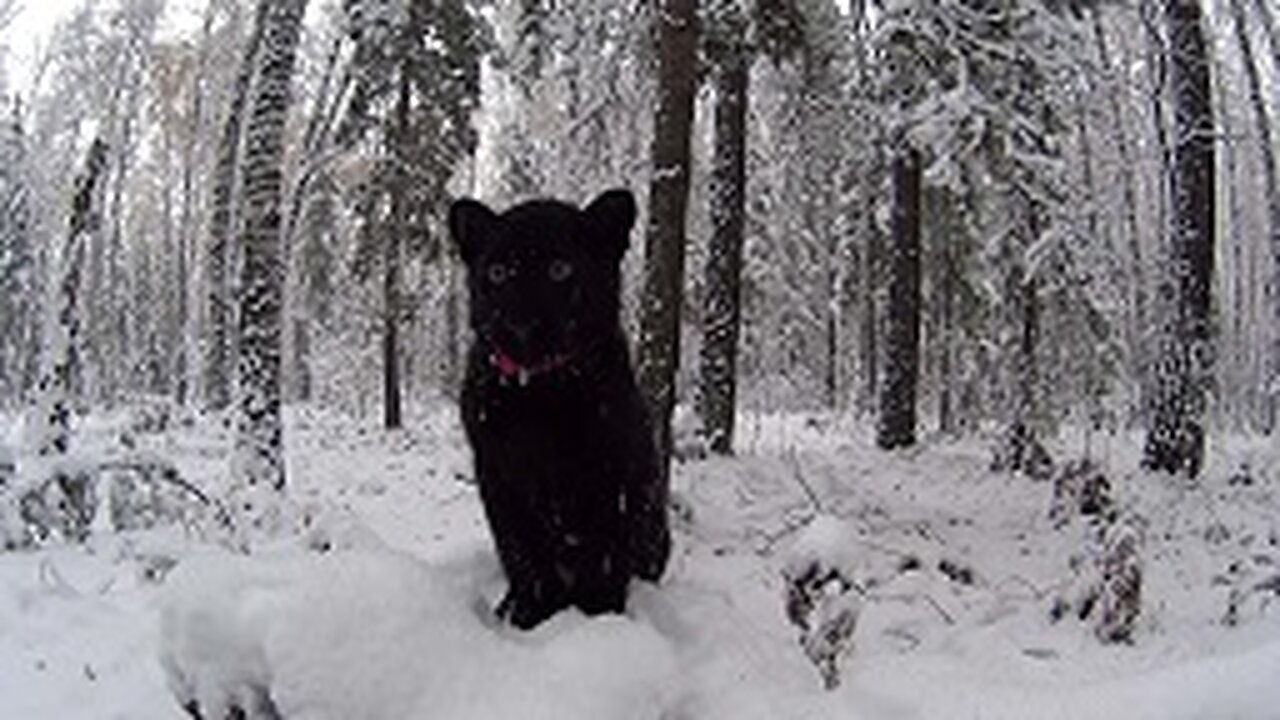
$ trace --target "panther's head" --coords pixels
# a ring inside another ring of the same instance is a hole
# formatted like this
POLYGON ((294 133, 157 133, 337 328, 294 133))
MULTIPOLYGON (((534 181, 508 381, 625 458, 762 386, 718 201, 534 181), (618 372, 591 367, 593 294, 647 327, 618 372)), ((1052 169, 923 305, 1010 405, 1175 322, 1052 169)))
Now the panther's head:
POLYGON ((449 215, 449 229, 467 267, 471 324, 477 340, 502 373, 534 371, 555 368, 590 350, 594 342, 617 329, 619 309, 620 261, 626 250, 636 214, 635 200, 627 189, 606 191, 582 210, 555 200, 534 200, 497 213, 478 201, 465 199, 453 203, 449 215))

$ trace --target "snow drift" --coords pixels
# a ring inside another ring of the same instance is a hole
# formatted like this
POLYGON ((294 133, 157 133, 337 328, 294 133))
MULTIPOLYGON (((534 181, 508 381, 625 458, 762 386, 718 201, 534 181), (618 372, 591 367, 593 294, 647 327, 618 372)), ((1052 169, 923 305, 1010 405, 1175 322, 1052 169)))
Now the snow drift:
POLYGON ((262 707, 265 693, 282 717, 292 720, 404 720, 414 718, 592 720, 658 720, 673 698, 676 667, 672 645, 648 623, 619 615, 587 619, 574 611, 564 613, 525 635, 488 622, 489 596, 502 586, 495 562, 480 554, 435 567, 389 550, 342 550, 321 555, 283 551, 252 557, 210 555, 187 561, 172 574, 162 612, 162 659, 172 690, 182 703, 197 702, 205 717, 223 718, 229 707, 262 707))

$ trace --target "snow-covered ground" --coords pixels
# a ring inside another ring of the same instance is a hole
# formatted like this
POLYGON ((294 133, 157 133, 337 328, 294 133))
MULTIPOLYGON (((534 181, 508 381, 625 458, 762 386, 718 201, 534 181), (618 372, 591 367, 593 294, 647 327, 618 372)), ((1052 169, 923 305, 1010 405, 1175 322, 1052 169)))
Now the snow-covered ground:
MULTIPOLYGON (((1112 485, 1119 513, 1140 540, 1143 606, 1129 643, 1105 644, 1073 613, 1101 547, 1085 517, 1050 518, 1054 484, 990 471, 987 442, 930 443, 922 450, 889 455, 872 448, 862 428, 820 417, 744 417, 740 458, 691 461, 676 468, 676 554, 662 587, 636 587, 628 616, 589 618, 567 612, 528 635, 492 625, 485 610, 503 591, 470 475, 468 453, 450 409, 418 416, 405 431, 387 434, 355 421, 320 413, 295 413, 288 433, 291 498, 312 522, 305 534, 269 545, 249 558, 227 554, 189 523, 117 534, 98 527, 85 544, 0 553, 0 718, 183 719, 174 691, 214 709, 229 699, 244 703, 264 684, 286 718, 471 718, 734 720, 793 718, 1280 718, 1280 585, 1280 449, 1259 441, 1215 440, 1204 479, 1195 485, 1137 472, 1136 439, 1093 437, 1092 450, 1112 485), (813 559, 838 568, 853 584, 833 601, 856 616, 849 648, 838 660, 838 686, 827 691, 787 615, 785 576, 813 559), (1055 622, 1054 607, 1071 609, 1055 622)), ((134 448, 172 461, 188 480, 215 493, 222 485, 226 438, 201 422, 158 434, 138 433, 134 448)), ((86 453, 118 454, 111 418, 86 428, 86 453)), ((1076 437, 1053 449, 1057 458, 1078 457, 1085 443, 1076 437)), ((10 425, 0 441, 20 446, 20 429, 10 425)))

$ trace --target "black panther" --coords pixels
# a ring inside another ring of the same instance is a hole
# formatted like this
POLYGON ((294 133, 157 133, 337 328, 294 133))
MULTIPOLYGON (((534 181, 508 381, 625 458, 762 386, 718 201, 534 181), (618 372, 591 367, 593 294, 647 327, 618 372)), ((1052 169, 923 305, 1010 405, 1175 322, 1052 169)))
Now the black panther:
POLYGON ((620 265, 636 215, 635 200, 626 189, 604 192, 583 210, 556 200, 533 200, 497 213, 475 199, 458 200, 449 211, 449 229, 466 265, 472 338, 460 406, 486 516, 509 587, 495 614, 518 628, 529 629, 571 605, 588 614, 624 611, 630 580, 659 581, 672 548, 667 518, 668 489, 658 468, 650 419, 635 380, 620 319, 620 265))

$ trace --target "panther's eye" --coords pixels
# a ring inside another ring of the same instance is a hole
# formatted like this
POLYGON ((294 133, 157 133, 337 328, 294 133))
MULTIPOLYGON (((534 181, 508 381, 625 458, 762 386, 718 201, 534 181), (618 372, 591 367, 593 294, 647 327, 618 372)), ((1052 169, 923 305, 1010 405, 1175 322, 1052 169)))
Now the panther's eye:
POLYGON ((552 261, 548 267, 548 275, 553 282, 562 282, 568 280, 573 274, 573 265, 564 259, 557 259, 552 261))
POLYGON ((494 263, 487 266, 486 271, 486 277, 491 284, 500 285, 507 281, 513 274, 511 270, 508 266, 501 263, 494 263))

